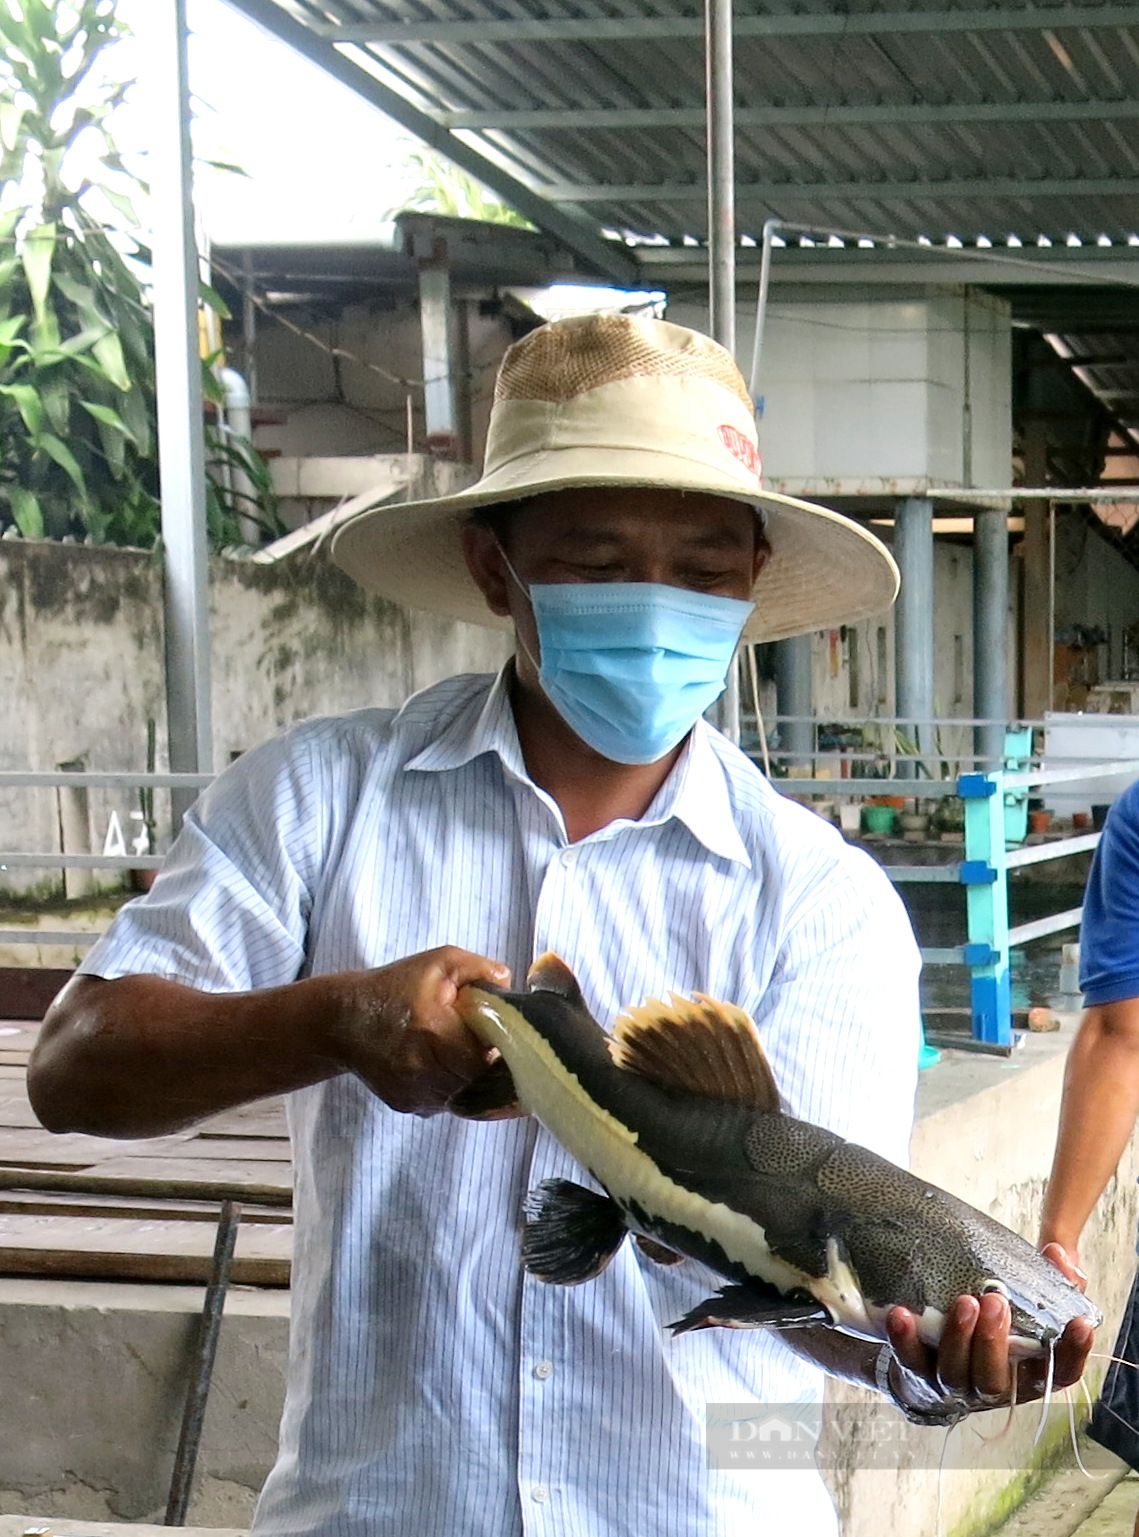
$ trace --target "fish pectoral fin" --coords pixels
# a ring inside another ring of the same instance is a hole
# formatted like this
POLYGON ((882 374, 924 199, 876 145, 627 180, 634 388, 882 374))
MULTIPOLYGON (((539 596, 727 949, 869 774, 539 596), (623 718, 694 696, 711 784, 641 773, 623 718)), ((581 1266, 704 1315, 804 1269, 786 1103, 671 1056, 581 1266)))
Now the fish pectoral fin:
POLYGON ((794 1291, 786 1294, 757 1282, 727 1286, 669 1326, 674 1336, 702 1328, 717 1327, 738 1328, 782 1328, 831 1323, 830 1313, 806 1291, 794 1291))
POLYGON ((610 1197, 562 1178, 543 1181, 527 1199, 522 1240, 522 1260, 527 1271, 543 1281, 571 1286, 589 1280, 602 1272, 618 1250, 628 1231, 622 1211, 610 1197))
POLYGON ((521 1112, 513 1077, 504 1058, 498 1057, 475 1078, 455 1093, 447 1103, 447 1108, 458 1117, 474 1120, 493 1120, 511 1117, 521 1112))
POLYGON ((637 1233, 634 1237, 634 1241, 639 1250, 647 1257, 659 1265, 666 1266, 671 1266, 682 1262, 686 1256, 643 1234, 637 1233))
POLYGON ((780 1109, 778 1091, 754 1022, 745 1011, 698 993, 691 999, 673 996, 668 1002, 650 998, 644 1005, 626 1010, 617 1020, 608 1046, 615 1065, 669 1090, 700 1095, 764 1111, 780 1109))
POLYGON ((555 993, 572 1003, 578 1003, 585 1009, 585 1002, 575 975, 563 959, 552 951, 546 951, 533 962, 527 973, 526 981, 529 990, 555 993))

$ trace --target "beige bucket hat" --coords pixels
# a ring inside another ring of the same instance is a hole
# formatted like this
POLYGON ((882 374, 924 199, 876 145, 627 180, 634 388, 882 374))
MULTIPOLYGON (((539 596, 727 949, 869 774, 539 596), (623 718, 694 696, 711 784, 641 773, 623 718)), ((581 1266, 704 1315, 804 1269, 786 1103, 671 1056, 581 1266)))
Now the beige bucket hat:
POLYGON ((745 640, 768 641, 848 623, 888 610, 898 592, 899 574, 889 551, 861 525, 821 506, 763 490, 753 404, 731 354, 703 334, 664 321, 613 315, 575 317, 542 325, 508 350, 500 368, 489 428, 484 471, 479 481, 464 491, 427 501, 350 509, 331 534, 331 558, 365 589, 411 607, 483 625, 505 626, 509 622, 491 614, 465 567, 458 530, 473 509, 516 501, 546 492, 583 487, 661 487, 723 496, 761 509, 773 553, 752 590, 756 609, 744 632, 745 640))

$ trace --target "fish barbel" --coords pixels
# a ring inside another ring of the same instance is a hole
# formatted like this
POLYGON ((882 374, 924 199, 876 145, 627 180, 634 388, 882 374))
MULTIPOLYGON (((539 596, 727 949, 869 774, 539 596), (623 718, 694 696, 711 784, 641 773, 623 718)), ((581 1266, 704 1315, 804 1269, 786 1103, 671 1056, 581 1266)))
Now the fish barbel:
POLYGON ((600 1274, 629 1232, 659 1261, 693 1257, 730 1283, 672 1326, 677 1333, 700 1327, 782 1327, 818 1323, 867 1339, 886 1340, 885 1317, 898 1304, 914 1312, 920 1337, 936 1348, 949 1310, 958 1295, 1001 1292, 1011 1304, 1010 1352, 1018 1358, 1047 1354, 1073 1317, 1102 1321, 1100 1311, 1026 1240, 965 1202, 832 1132, 784 1113, 756 1027, 745 1011, 704 997, 649 1002, 620 1016, 610 1037, 590 1014, 571 970, 551 953, 533 963, 525 994, 474 984, 461 990, 457 1008, 468 1027, 501 1054, 498 1062, 451 1102, 456 1113, 479 1118, 516 1097, 594 1177, 604 1194, 566 1180, 545 1181, 529 1199, 522 1258, 528 1271, 550 1283, 577 1284, 600 1274))

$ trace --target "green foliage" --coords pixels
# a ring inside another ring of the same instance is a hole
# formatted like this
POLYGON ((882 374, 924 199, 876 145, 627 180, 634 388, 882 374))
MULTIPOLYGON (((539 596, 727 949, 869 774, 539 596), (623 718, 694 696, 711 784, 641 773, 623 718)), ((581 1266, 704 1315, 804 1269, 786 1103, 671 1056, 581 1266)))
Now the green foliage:
MULTIPOLYGON (((124 33, 112 0, 0 0, 0 532, 13 528, 27 538, 72 538, 149 547, 160 533, 152 317, 148 295, 148 252, 140 237, 135 201, 145 190, 123 165, 107 123, 127 88, 101 77, 101 54, 124 33)), ((208 499, 209 535, 214 545, 241 541, 233 498, 215 469, 208 499)), ((230 442, 210 451, 211 458, 241 455, 255 485, 268 482, 252 446, 230 442)), ((209 370, 205 371, 206 394, 216 401, 220 392, 209 370)))
POLYGON ((397 209, 389 210, 389 217, 400 211, 428 212, 532 229, 533 225, 471 176, 425 146, 417 146, 407 156, 407 165, 419 174, 419 183, 397 209))

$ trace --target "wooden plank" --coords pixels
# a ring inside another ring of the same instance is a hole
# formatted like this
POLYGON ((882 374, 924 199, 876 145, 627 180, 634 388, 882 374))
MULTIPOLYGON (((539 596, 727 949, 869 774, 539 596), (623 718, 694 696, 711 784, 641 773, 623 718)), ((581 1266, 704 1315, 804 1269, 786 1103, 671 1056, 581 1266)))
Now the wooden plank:
POLYGON ((207 1160, 215 1162, 248 1163, 264 1162, 287 1163, 291 1160, 291 1147, 287 1140, 266 1138, 250 1139, 231 1139, 190 1136, 179 1144, 174 1155, 180 1159, 207 1160))
POLYGON ((23 1022, 8 1022, 0 1021, 0 1050, 9 1051, 30 1052, 36 1043, 39 1033, 39 1026, 23 1022))
MULTIPOLYGON (((199 1222, 77 1218, 0 1214, 0 1273, 112 1279, 133 1279, 202 1283, 209 1278, 215 1235, 213 1226, 199 1222)), ((234 1283, 279 1287, 288 1284, 292 1247, 292 1227, 286 1224, 253 1224, 239 1229, 232 1273, 234 1283)))
POLYGON ((270 1137, 288 1139, 288 1131, 283 1102, 277 1099, 254 1102, 246 1106, 223 1112, 200 1123, 194 1129, 199 1137, 270 1137))
POLYGON ((32 1129, 44 1131, 26 1095, 0 1094, 0 1129, 32 1129))
POLYGON ((74 973, 69 970, 41 967, 0 967, 0 1019, 37 1020, 42 1018, 52 1000, 74 973))
MULTIPOLYGON (((220 1207, 220 1201, 200 1201, 90 1194, 0 1190, 0 1213, 93 1217, 119 1216, 124 1218, 199 1221, 217 1224, 220 1207)), ((282 1224, 292 1221, 290 1208, 242 1202, 242 1222, 282 1224)))
POLYGON ((82 1170, 0 1167, 0 1190, 22 1189, 138 1196, 145 1198, 222 1200, 226 1198, 272 1205, 291 1205, 292 1195, 292 1164, 257 1163, 244 1165, 163 1159, 123 1158, 82 1170))
POLYGON ((15 1047, 7 1048, 0 1041, 0 1066, 11 1067, 26 1070, 28 1060, 30 1053, 30 1048, 21 1048, 15 1047))
POLYGON ((135 1141, 95 1137, 79 1133, 54 1134, 45 1130, 0 1129, 0 1165, 12 1166, 79 1169, 96 1165, 106 1160, 121 1157, 129 1151, 131 1156, 170 1156, 181 1151, 186 1135, 135 1141))

